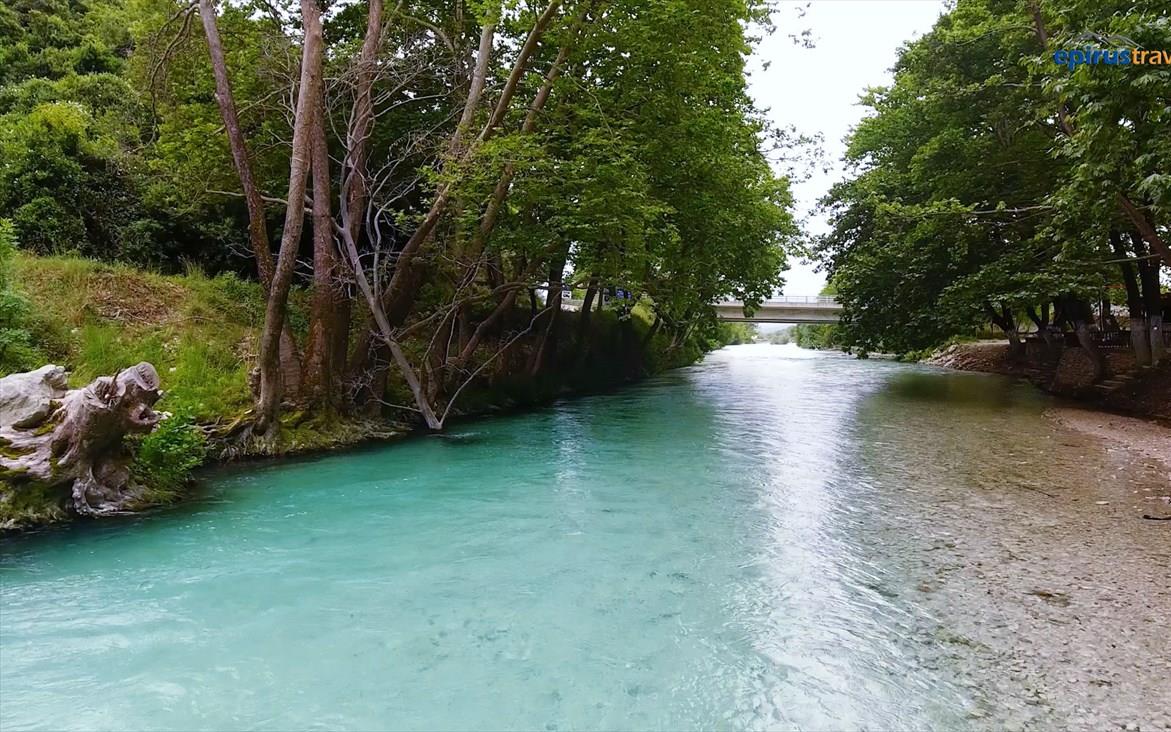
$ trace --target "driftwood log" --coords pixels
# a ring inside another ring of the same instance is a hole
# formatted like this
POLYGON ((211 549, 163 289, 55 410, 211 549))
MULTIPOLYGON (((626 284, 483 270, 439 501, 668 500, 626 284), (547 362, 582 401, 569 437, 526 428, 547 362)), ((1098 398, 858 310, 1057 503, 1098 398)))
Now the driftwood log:
POLYGON ((150 432, 163 416, 152 409, 162 394, 156 369, 145 361, 109 377, 100 377, 81 389, 67 390, 64 368, 49 365, 32 372, 11 375, 0 380, 0 502, 14 501, 22 491, 60 491, 67 507, 85 516, 117 512, 133 507, 143 489, 131 483, 129 469, 132 457, 124 442, 128 434, 150 432))

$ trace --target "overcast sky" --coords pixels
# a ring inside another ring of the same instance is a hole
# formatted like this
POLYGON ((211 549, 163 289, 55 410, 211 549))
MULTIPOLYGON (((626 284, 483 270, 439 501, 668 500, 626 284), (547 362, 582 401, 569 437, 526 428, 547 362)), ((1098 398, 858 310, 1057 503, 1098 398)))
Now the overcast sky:
MULTIPOLYGON (((843 139, 862 114, 857 97, 868 86, 888 84, 899 45, 928 31, 943 10, 943 0, 782 0, 776 19, 778 31, 763 40, 750 64, 750 89, 757 102, 779 126, 795 125, 802 134, 822 133, 827 161, 832 162, 835 170, 829 175, 815 174, 812 179, 793 185, 800 214, 807 217, 815 202, 841 175, 839 161, 844 151, 843 139), (809 28, 815 47, 810 49, 795 44, 788 36, 809 28)), ((785 295, 816 295, 824 285, 824 277, 808 265, 792 261, 792 269, 786 273, 785 295)), ((827 229, 822 218, 810 216, 809 229, 818 233, 827 229)))

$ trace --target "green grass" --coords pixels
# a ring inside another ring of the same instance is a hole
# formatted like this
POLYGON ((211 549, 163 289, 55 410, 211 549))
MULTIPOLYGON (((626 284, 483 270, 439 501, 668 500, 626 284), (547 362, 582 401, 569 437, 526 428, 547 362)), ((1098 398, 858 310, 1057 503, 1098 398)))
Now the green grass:
MULTIPOLYGON (((260 286, 227 274, 211 278, 195 268, 180 276, 166 276, 125 266, 72 257, 34 257, 21 255, 13 263, 14 286, 31 302, 35 346, 45 359, 67 367, 73 385, 78 386, 141 361, 150 361, 159 370, 165 393, 159 409, 189 413, 196 421, 207 422, 237 416, 249 408, 248 374, 255 335, 264 315, 260 286)), ((299 296, 294 304, 295 322, 302 321, 299 296)))

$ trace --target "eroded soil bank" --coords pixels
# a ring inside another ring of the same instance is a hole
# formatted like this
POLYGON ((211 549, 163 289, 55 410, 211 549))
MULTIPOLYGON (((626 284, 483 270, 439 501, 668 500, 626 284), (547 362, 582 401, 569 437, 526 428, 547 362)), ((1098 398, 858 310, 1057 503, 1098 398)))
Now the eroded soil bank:
POLYGON ((1106 357, 1112 373, 1123 376, 1123 382, 1114 388, 1096 389, 1091 384, 1088 361, 1079 357, 1078 349, 1069 349, 1060 360, 1046 358, 1037 344, 1030 344, 1024 360, 1011 360, 1007 344, 999 341, 981 341, 953 345, 929 359, 928 363, 958 370, 1000 374, 1025 378, 1044 390, 1073 399, 1089 407, 1155 420, 1171 426, 1171 361, 1154 368, 1139 370, 1134 369, 1133 359, 1128 352, 1107 352, 1106 357))

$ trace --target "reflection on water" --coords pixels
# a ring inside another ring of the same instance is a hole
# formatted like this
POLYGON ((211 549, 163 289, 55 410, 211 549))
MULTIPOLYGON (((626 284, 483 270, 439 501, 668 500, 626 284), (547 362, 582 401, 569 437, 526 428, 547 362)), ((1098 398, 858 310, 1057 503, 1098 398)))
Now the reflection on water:
MULTIPOLYGON (((996 645, 1012 626, 1043 641, 1051 620, 1078 608, 1076 595, 1060 611, 1031 590, 1050 591, 1044 560, 1001 572, 993 606, 985 570, 1010 564, 1005 553, 1059 555, 1066 550, 1053 496, 1095 498, 1116 490, 1121 458, 1058 430, 1042 416, 1045 399, 1007 380, 767 346, 745 346, 714 353, 703 363, 617 393, 565 402, 540 412, 465 424, 450 435, 310 461, 246 467, 216 478, 200 501, 149 516, 4 540, 0 557, 0 728, 8 729, 453 728, 595 729, 992 727, 1072 720, 1078 695, 1046 689, 1047 678, 996 645), (1042 690, 1036 700, 1020 689, 1025 681, 1042 690)), ((1113 532, 1106 547, 1093 531, 1077 533, 1081 555, 1115 551, 1140 567, 1158 559, 1167 539, 1144 528, 1113 532)), ((1158 477, 1153 467, 1126 465, 1136 492, 1158 477)), ((1101 581, 1102 565, 1076 560, 1086 587, 1101 581)), ((1153 617, 1171 605, 1162 594, 1144 597, 1153 617)), ((1133 708, 1164 687, 1134 689, 1133 708)))

